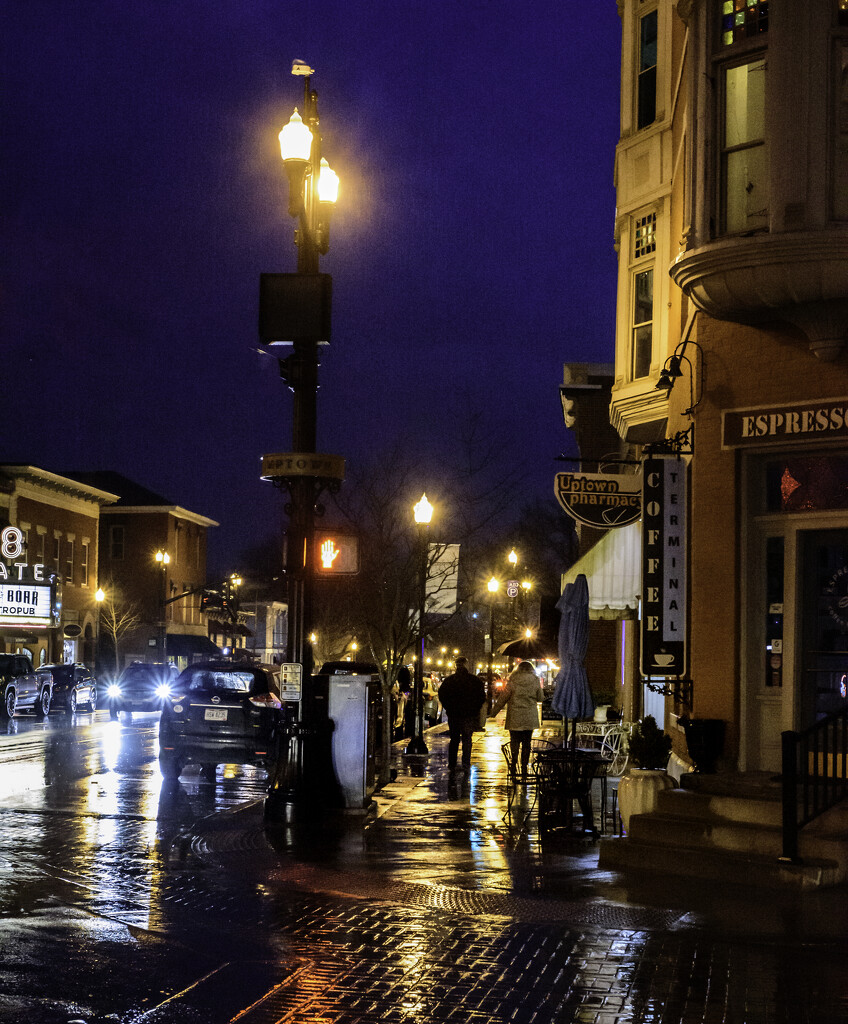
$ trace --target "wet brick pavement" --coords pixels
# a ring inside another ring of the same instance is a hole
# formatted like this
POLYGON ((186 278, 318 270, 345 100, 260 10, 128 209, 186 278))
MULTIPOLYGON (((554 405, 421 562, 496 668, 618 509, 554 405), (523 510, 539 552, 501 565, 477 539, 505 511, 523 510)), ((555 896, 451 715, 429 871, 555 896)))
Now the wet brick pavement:
POLYGON ((399 760, 400 778, 379 797, 380 818, 367 824, 262 827, 261 780, 245 781, 225 811, 185 818, 186 793, 205 793, 203 782, 186 782, 173 794, 163 788, 151 805, 152 782, 139 776, 139 799, 126 798, 119 813, 73 813, 37 795, 0 810, 0 937, 15 936, 14 951, 0 944, 0 1021, 50 1024, 81 1020, 91 1024, 362 1024, 453 1021, 471 1024, 570 1022, 585 1024, 844 1024, 848 1021, 847 929, 830 927, 845 904, 845 893, 787 901, 724 889, 700 892, 660 879, 637 885, 597 869, 597 844, 586 837, 545 847, 538 840, 531 794, 522 795, 508 816, 499 731, 490 725, 486 740, 476 742, 473 776, 460 790, 448 790, 442 737, 430 734, 431 757, 421 777, 399 760), (7 989, 31 988, 34 997, 3 1000, 7 989), (75 1015, 46 998, 61 989, 75 1015), (96 985, 82 973, 101 969, 96 985))

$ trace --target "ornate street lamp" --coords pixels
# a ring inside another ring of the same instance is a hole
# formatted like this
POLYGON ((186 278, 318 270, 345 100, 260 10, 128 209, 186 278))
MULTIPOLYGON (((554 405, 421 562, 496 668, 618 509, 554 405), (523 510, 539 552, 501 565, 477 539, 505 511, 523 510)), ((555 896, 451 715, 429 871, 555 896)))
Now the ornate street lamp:
POLYGON ((425 755, 429 752, 423 736, 423 678, 425 631, 424 620, 425 616, 428 561, 428 531, 434 509, 424 493, 413 508, 414 520, 418 528, 418 628, 419 632, 418 655, 415 661, 413 694, 414 708, 414 734, 406 748, 406 754, 425 755))
POLYGON ((271 781, 269 792, 275 797, 298 790, 307 798, 315 777, 306 747, 318 749, 314 741, 322 724, 316 720, 312 679, 313 663, 314 519, 321 510, 319 499, 323 489, 337 489, 343 476, 343 458, 317 455, 317 405, 319 344, 330 341, 331 278, 320 272, 320 256, 328 252, 331 213, 339 191, 339 179, 322 154, 316 91, 311 88, 313 69, 301 61, 294 61, 291 74, 304 77, 303 103, 279 133, 280 150, 289 184, 288 212, 296 220, 297 274, 262 274, 260 281, 260 340, 273 353, 286 348, 286 358, 278 358, 280 375, 293 393, 291 452, 263 457, 263 478, 288 491, 286 545, 286 573, 288 596, 287 662, 301 666, 301 698, 298 710, 299 723, 289 720, 289 735, 294 746, 293 771, 284 782, 280 774, 271 781))

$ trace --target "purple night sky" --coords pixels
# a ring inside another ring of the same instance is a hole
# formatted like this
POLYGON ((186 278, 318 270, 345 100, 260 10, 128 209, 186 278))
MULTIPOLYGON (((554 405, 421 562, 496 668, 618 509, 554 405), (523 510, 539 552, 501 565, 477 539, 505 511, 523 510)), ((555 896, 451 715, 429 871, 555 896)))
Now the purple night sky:
POLYGON ((257 479, 260 454, 290 449, 291 396, 279 383, 275 360, 256 353, 259 273, 294 271, 296 257, 277 133, 302 98, 302 80, 290 75, 292 58, 314 66, 325 154, 341 178, 342 192, 322 270, 334 276, 333 342, 321 365, 318 448, 355 461, 400 437, 424 458, 449 443, 458 416, 481 411, 494 438, 504 436, 504 458, 526 470, 527 494, 553 496, 554 457, 571 443, 561 419, 558 390, 563 362, 613 360, 615 283, 613 159, 618 133, 620 26, 614 0, 591 4, 468 0, 463 4, 321 0, 297 5, 276 0, 153 2, 28 0, 5 18, 2 35, 2 256, 0 310, 5 387, 0 413, 0 459, 54 470, 113 469, 222 524, 210 540, 210 563, 232 564, 239 551, 279 527, 282 497, 257 479))

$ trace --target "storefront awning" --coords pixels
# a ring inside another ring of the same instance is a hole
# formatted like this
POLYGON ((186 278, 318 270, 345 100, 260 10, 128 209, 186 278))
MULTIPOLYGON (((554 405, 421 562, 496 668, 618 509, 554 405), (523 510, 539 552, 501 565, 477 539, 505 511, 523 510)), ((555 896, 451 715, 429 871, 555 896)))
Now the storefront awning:
POLYGON ((641 588, 641 521, 625 527, 610 530, 562 576, 562 589, 569 583, 573 583, 579 573, 585 573, 588 582, 590 619, 626 618, 634 616, 638 609, 638 598, 641 588))
POLYGON ((167 652, 169 657, 182 657, 190 659, 201 657, 212 658, 221 656, 220 648, 210 641, 208 637, 202 635, 186 634, 167 634, 167 652))

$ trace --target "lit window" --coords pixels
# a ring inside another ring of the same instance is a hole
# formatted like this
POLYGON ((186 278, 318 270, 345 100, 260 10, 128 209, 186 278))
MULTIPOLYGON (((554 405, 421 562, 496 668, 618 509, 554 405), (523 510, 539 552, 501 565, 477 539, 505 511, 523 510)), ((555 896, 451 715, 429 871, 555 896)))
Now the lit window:
POLYGON ((656 212, 637 219, 634 223, 634 258, 638 258, 655 252, 656 246, 656 212))
POLYGON ((653 307, 653 268, 635 273, 633 280, 634 284, 633 295, 632 358, 632 376, 634 380, 649 376, 652 359, 653 307))
POLYGON ((639 25, 639 50, 637 100, 637 128, 641 129, 653 123, 656 118, 657 49, 657 28, 658 22, 657 9, 641 17, 639 25))
POLYGON ((721 36, 723 45, 729 45, 768 31, 768 0, 719 0, 721 12, 721 36))
POLYGON ((765 60, 759 59, 753 62, 726 68, 724 81, 725 87, 722 163, 722 195, 724 206, 724 229, 729 233, 745 232, 768 227, 768 190, 766 150, 764 136, 765 76, 765 60))

